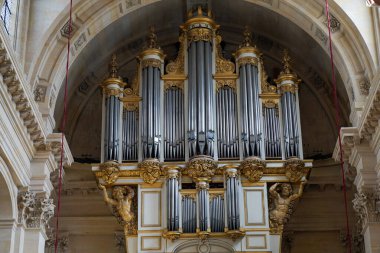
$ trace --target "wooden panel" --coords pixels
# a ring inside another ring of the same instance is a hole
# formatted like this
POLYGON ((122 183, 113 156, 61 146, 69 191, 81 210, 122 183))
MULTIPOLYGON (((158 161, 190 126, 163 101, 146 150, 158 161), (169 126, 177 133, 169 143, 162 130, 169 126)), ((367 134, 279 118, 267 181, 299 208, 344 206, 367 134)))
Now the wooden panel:
POLYGON ((246 249, 266 249, 267 247, 267 239, 265 234, 256 234, 254 235, 246 235, 246 249))
POLYGON ((142 236, 141 238, 141 242, 140 246, 142 251, 152 251, 161 250, 161 237, 159 236, 142 236))
POLYGON ((161 192, 159 191, 145 191, 141 192, 141 227, 161 227, 161 192))
POLYGON ((265 217, 265 205, 264 190, 262 189, 247 189, 245 190, 244 191, 244 204, 245 222, 245 226, 265 225, 266 224, 265 217))

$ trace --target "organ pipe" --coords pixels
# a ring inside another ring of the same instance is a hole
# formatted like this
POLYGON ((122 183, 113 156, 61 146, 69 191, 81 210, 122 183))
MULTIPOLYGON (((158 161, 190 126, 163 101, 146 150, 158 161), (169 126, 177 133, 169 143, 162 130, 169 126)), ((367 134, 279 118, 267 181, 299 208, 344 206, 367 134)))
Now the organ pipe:
POLYGON ((178 178, 179 176, 178 167, 174 166, 175 167, 167 167, 167 173, 168 175, 166 183, 167 197, 167 227, 168 231, 178 231, 179 229, 179 185, 178 178))
POLYGON ((251 45, 250 33, 245 30, 245 40, 236 53, 236 57, 238 64, 239 77, 240 99, 240 123, 241 127, 240 131, 243 157, 257 156, 264 158, 263 141, 263 133, 262 107, 259 99, 259 95, 261 91, 260 69, 259 63, 260 57, 260 53, 257 48, 251 45))
POLYGON ((296 74, 292 73, 290 63, 290 58, 287 50, 285 50, 283 60, 283 69, 278 77, 275 81, 279 90, 281 94, 281 108, 282 114, 283 130, 284 148, 285 158, 297 157, 303 159, 302 144, 301 136, 300 119, 299 109, 298 90, 298 86, 301 80, 299 80, 296 74))
POLYGON ((142 71, 141 78, 141 88, 142 106, 140 116, 141 114, 141 129, 140 134, 142 153, 142 159, 146 159, 153 158, 158 159, 160 158, 161 138, 162 134, 161 127, 161 71, 163 63, 164 55, 161 49, 157 46, 156 39, 153 29, 149 36, 149 40, 148 47, 140 55, 140 60, 142 64, 141 71, 142 71))
POLYGON ((235 167, 227 167, 225 172, 226 178, 226 197, 227 205, 226 203, 227 209, 227 226, 229 230, 239 230, 240 226, 240 220, 239 197, 239 183, 237 177, 237 168, 235 167))
POLYGON ((198 211, 198 222, 199 226, 198 228, 200 232, 210 232, 211 228, 210 227, 210 213, 209 192, 209 184, 207 181, 199 180, 197 183, 197 191, 198 211))
POLYGON ((122 105, 119 99, 122 97, 123 88, 125 84, 122 80, 117 73, 118 69, 117 68, 116 55, 112 55, 112 60, 110 64, 110 73, 109 77, 101 85, 103 93, 103 104, 102 129, 103 136, 102 141, 102 161, 121 161, 121 121, 122 105))
POLYGON ((187 48, 188 68, 188 121, 187 132, 189 155, 190 158, 200 155, 214 156, 214 146, 215 130, 214 126, 215 96, 215 91, 213 81, 213 44, 214 34, 217 27, 207 12, 206 15, 201 8, 196 9, 197 16, 188 20, 184 26, 187 36, 188 50, 187 48))

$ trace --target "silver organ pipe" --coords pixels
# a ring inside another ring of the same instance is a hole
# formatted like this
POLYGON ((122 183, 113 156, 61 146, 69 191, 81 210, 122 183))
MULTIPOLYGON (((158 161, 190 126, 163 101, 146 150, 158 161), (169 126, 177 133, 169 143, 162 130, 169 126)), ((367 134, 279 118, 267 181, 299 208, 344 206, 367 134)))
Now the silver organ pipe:
POLYGON ((118 98, 122 97, 123 88, 125 84, 122 80, 117 74, 117 69, 116 56, 112 55, 112 60, 110 64, 110 74, 109 78, 104 81, 102 85, 104 99, 105 103, 103 106, 105 106, 105 115, 103 115, 104 119, 104 131, 103 142, 104 144, 102 148, 103 150, 103 154, 102 161, 120 161, 120 154, 121 142, 120 144, 121 134, 120 128, 121 124, 121 117, 120 117, 122 108, 120 99, 118 98))
POLYGON ((161 101, 161 69, 164 57, 162 50, 156 45, 156 35, 152 32, 150 35, 148 48, 143 51, 140 55, 140 59, 142 64, 142 70, 141 95, 142 101, 141 116, 142 124, 140 133, 142 150, 142 159, 154 158, 159 159, 161 143, 161 101))
POLYGON ((299 78, 295 74, 291 72, 290 62, 290 58, 286 49, 284 53, 283 63, 284 67, 279 76, 275 81, 281 94, 281 108, 282 112, 283 132, 285 158, 298 157, 303 158, 301 142, 300 116, 298 106, 298 86, 300 82, 299 78))
POLYGON ((187 32, 188 48, 188 111, 189 109, 187 131, 188 135, 189 155, 190 158, 200 155, 214 156, 214 141, 215 133, 213 116, 215 111, 214 98, 215 95, 212 74, 213 64, 212 60, 213 50, 212 42, 214 37, 215 27, 213 22, 199 21, 196 19, 190 19, 184 26, 187 32))
POLYGON ((263 124, 261 102, 259 101, 259 97, 261 90, 261 83, 259 69, 260 58, 260 53, 256 48, 251 45, 250 37, 250 33, 246 32, 245 35, 245 40, 236 53, 236 59, 238 64, 239 78, 241 119, 240 117, 242 147, 243 157, 248 157, 255 156, 264 158, 263 141, 263 132, 262 128, 263 124))
POLYGON ((199 227, 200 232, 201 231, 208 232, 210 231, 210 220, 209 222, 210 216, 210 209, 209 204, 210 206, 209 197, 209 186, 208 182, 204 181, 197 181, 198 209, 199 217, 198 215, 199 227))
POLYGON ((218 140, 218 159, 229 159, 238 158, 239 156, 238 130, 237 123, 237 99, 235 89, 226 85, 219 88, 217 92, 216 101, 217 134, 218 140))
POLYGON ((227 167, 225 172, 226 178, 226 190, 227 212, 227 226, 229 230, 238 230, 240 227, 240 219, 239 196, 239 182, 237 176, 237 168, 235 167, 227 167))
POLYGON ((167 227, 168 231, 178 231, 179 229, 179 183, 178 179, 179 175, 178 168, 177 166, 169 167, 171 166, 167 167, 167 171, 168 177, 166 182, 167 198, 167 227))
POLYGON ((185 144, 184 119, 184 98, 182 89, 178 87, 174 86, 167 89, 164 96, 164 112, 165 117, 164 126, 164 156, 165 160, 180 160, 184 159, 185 155, 185 150, 184 146, 185 144))
POLYGON ((182 200, 182 224, 183 232, 186 233, 195 233, 196 231, 197 224, 196 211, 196 203, 195 196, 193 195, 183 195, 182 200))
POLYGON ((282 152, 280 124, 280 119, 279 102, 280 96, 277 92, 276 86, 270 85, 265 81, 267 77, 264 70, 264 77, 262 81, 266 84, 261 95, 260 96, 262 100, 263 110, 263 122, 264 130, 265 154, 267 159, 272 159, 270 158, 278 159, 282 158, 282 152))
POLYGON ((218 194, 210 196, 210 210, 211 228, 211 232, 224 232, 224 198, 222 194, 218 194))

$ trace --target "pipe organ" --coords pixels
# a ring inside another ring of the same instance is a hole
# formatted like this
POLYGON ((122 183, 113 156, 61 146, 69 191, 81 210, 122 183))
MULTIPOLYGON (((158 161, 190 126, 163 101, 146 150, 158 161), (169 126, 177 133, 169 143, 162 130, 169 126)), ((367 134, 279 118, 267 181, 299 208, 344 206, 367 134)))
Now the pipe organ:
POLYGON ((183 240, 199 238, 199 245, 211 248, 212 238, 223 238, 232 245, 240 245, 240 252, 279 252, 279 244, 287 210, 281 203, 285 203, 296 190, 302 193, 304 183, 312 165, 312 161, 303 159, 298 88, 301 81, 291 68, 289 53, 285 50, 282 62, 283 69, 273 83, 269 83, 264 67, 262 53, 252 42, 250 32, 246 29, 243 42, 236 51, 233 61, 224 58, 221 45, 222 38, 218 31, 219 27, 212 18, 210 12, 199 7, 188 12, 188 20, 181 26, 180 45, 177 58, 165 64, 165 55, 158 45, 153 29, 148 37, 147 45, 138 57, 137 75, 131 84, 124 83, 117 73, 118 69, 115 55, 110 63, 110 77, 103 82, 102 141, 101 165, 93 167, 99 183, 109 188, 130 184, 138 185, 137 192, 134 196, 139 201, 134 226, 123 222, 129 252, 175 252, 183 240), (129 237, 134 230, 138 237, 129 237), (160 242, 167 239, 166 245, 160 242))

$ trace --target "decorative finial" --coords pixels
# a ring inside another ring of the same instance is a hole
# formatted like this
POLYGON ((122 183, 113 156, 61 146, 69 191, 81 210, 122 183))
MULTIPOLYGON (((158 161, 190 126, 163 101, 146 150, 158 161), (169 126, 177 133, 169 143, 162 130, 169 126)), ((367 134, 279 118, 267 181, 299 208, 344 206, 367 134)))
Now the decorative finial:
POLYGON ((157 35, 155 34, 155 30, 153 26, 150 27, 150 32, 148 36, 148 48, 154 48, 159 49, 159 46, 157 44, 157 35))
POLYGON ((245 26, 243 36, 244 34, 244 39, 242 45, 241 43, 240 47, 251 47, 252 45, 251 33, 248 26, 245 26))
POLYGON ((291 57, 290 59, 289 53, 287 49, 285 49, 284 52, 283 61, 282 59, 283 67, 283 72, 282 70, 281 74, 289 74, 291 73, 290 69, 291 69, 290 63, 291 57))
POLYGON ((111 61, 109 65, 110 77, 113 78, 118 78, 117 73, 118 69, 117 67, 116 54, 113 54, 112 57, 111 61))

